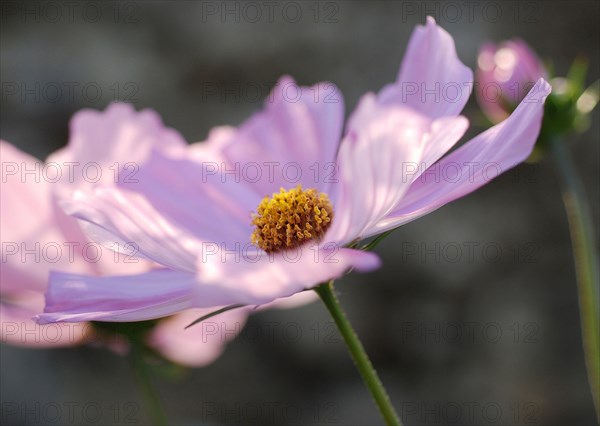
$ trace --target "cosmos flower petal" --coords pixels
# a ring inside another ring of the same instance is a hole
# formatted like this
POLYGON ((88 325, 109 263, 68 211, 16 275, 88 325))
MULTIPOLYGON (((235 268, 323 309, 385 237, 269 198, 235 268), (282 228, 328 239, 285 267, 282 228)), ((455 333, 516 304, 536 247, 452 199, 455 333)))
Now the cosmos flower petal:
POLYGON ((278 299, 271 303, 261 306, 260 309, 291 309, 306 305, 316 301, 319 297, 316 292, 310 291, 304 291, 295 294, 291 296, 278 299))
POLYGON ((98 188, 92 191, 78 191, 70 199, 62 201, 61 205, 68 214, 80 220, 81 228, 91 240, 116 252, 126 255, 126 262, 134 262, 139 258, 153 261, 176 270, 190 272, 195 270, 195 256, 194 252, 197 242, 187 233, 162 216, 142 195, 113 188, 98 188))
POLYGON ((301 251, 298 257, 294 259, 292 254, 274 254, 274 260, 264 255, 256 261, 224 262, 219 261, 221 254, 203 260, 197 275, 164 269, 133 276, 96 277, 53 272, 46 296, 46 308, 44 313, 37 316, 36 320, 41 324, 56 322, 103 321, 139 321, 169 316, 179 311, 194 307, 217 309, 231 304, 258 305, 269 303, 281 297, 286 297, 325 281, 337 278, 352 267, 363 272, 379 267, 379 258, 373 253, 329 246, 301 251))
POLYGON ((249 183, 240 176, 228 175, 223 178, 218 171, 222 164, 214 161, 197 161, 186 158, 172 158, 155 151, 139 169, 134 182, 120 184, 119 186, 142 195, 154 206, 160 206, 160 213, 197 238, 204 241, 220 241, 233 242, 248 239, 252 231, 250 224, 250 213, 259 203, 262 198, 249 187, 249 183))
POLYGON ((114 321, 123 322, 148 320, 167 316, 192 307, 193 287, 196 281, 194 274, 163 269, 158 269, 143 274, 126 276, 97 277, 57 272, 51 273, 49 286, 46 295, 46 306, 44 312, 36 317, 37 323, 96 321, 114 321))
POLYGON ((98 111, 85 109, 75 114, 70 123, 70 135, 68 145, 49 156, 46 162, 59 164, 64 171, 61 181, 64 191, 70 191, 103 183, 108 184, 124 180, 132 179, 139 164, 143 163, 153 149, 157 149, 163 152, 175 154, 183 151, 187 144, 181 135, 173 129, 165 127, 157 113, 151 110, 136 111, 131 105, 123 103, 113 103, 103 111, 98 111), (74 163, 69 170, 67 163, 74 163), (70 169, 73 173, 67 173, 70 169))
POLYGON ((468 128, 469 124, 468 120, 463 116, 448 116, 436 120, 432 123, 429 134, 426 137, 421 161, 418 168, 415 173, 415 180, 425 170, 434 164, 456 144, 465 133, 468 128))
POLYGON ((66 216, 55 204, 52 195, 52 184, 42 176, 43 163, 17 149, 7 142, 0 140, 0 156, 2 160, 2 190, 0 194, 0 231, 3 258, 0 273, 1 292, 5 294, 27 289, 43 290, 46 285, 47 275, 51 267, 67 268, 73 271, 86 272, 90 269, 78 262, 69 262, 67 256, 60 256, 60 251, 68 249, 61 242, 66 241, 81 241, 83 237, 75 222, 66 216), (48 251, 48 255, 42 259, 41 253, 43 249, 48 251), (46 262, 46 258, 57 259, 54 263, 46 262))
POLYGON ((192 308, 161 321, 150 331, 148 338, 148 344, 168 359, 179 364, 191 367, 200 367, 210 364, 223 352, 228 341, 237 336, 244 326, 248 314, 247 309, 232 309, 186 329, 185 327, 197 319, 214 311, 214 308, 206 309, 192 308))
POLYGON ((237 131, 229 132, 228 139, 223 140, 226 135, 222 130, 214 140, 227 163, 229 170, 236 166, 242 168, 251 163, 259 164, 263 176, 253 186, 261 197, 277 192, 283 180, 292 185, 301 184, 306 188, 324 189, 327 185, 318 172, 325 173, 327 166, 335 161, 335 157, 343 126, 344 114, 344 104, 342 95, 336 86, 331 83, 320 83, 311 87, 299 87, 294 80, 287 76, 280 79, 267 99, 263 110, 255 114, 241 125, 237 131))
POLYGON ((19 297, 12 300, 0 302, 0 319, 1 341, 13 345, 31 347, 47 347, 68 346, 78 344, 84 339, 86 328, 82 325, 55 324, 51 327, 43 327, 33 321, 32 317, 43 310, 44 304, 44 298, 42 292, 22 292, 19 297))
POLYGON ((451 35, 436 24, 432 17, 428 17, 426 25, 415 28, 411 38, 399 72, 397 81, 387 86, 380 92, 379 98, 382 103, 400 103, 410 107, 434 119, 446 116, 454 116, 459 114, 464 107, 471 93, 473 84, 473 72, 461 62, 457 55, 454 41, 451 35))
MULTIPOLYGON (((76 114, 71 123, 71 133, 69 143, 66 147, 52 154, 45 163, 23 153, 4 141, 0 141, 3 166, 3 179, 1 195, 3 255, 6 259, 1 268, 0 328, 2 341, 10 344, 37 347, 65 346, 88 342, 86 332, 92 329, 79 314, 73 318, 79 323, 40 325, 31 319, 44 310, 44 291, 47 287, 50 270, 55 269, 74 274, 105 274, 116 275, 140 273, 148 270, 151 263, 128 256, 118 256, 108 250, 85 252, 99 254, 92 262, 82 258, 82 248, 91 244, 79 227, 77 220, 65 214, 56 202, 57 195, 68 196, 78 189, 86 189, 103 184, 109 186, 114 184, 117 171, 127 173, 119 176, 118 183, 134 183, 138 177, 136 173, 154 151, 166 155, 182 155, 186 148, 184 139, 175 131, 164 127, 156 113, 147 110, 137 113, 129 105, 117 104, 108 107, 105 112, 85 111, 76 114), (22 259, 23 243, 30 252, 37 242, 42 248, 50 244, 62 250, 58 261, 34 260, 32 252, 22 259), (61 170, 63 179, 50 181, 40 174, 29 173, 23 179, 22 170, 39 170, 56 163, 54 170, 61 170), (103 176, 96 182, 82 181, 82 167, 95 164, 103 176), (75 245, 72 257, 66 254, 68 245, 75 245), (65 173, 69 164, 74 166, 72 176, 65 173), (9 248, 17 251, 12 255, 4 251, 9 248)), ((187 339, 191 335, 182 328, 176 328, 177 320, 167 320, 153 328, 148 338, 155 349, 171 360, 193 366, 204 365, 214 360, 223 350, 225 342, 215 337, 199 344, 190 344, 187 339)), ((234 318, 238 328, 227 328, 231 339, 239 331, 247 313, 241 309, 228 315, 234 318)), ((106 235, 105 243, 120 241, 112 238, 106 229, 96 226, 96 230, 106 235)), ((129 317, 120 311, 117 316, 122 321, 129 317)), ((121 241, 120 247, 127 247, 127 242, 121 241)), ((75 297, 79 294, 75 292, 65 298, 75 297)), ((186 303, 174 309, 185 309, 186 303)), ((186 320, 185 311, 179 315, 186 320)))
POLYGON ((240 260, 235 260, 233 253, 226 253, 222 250, 207 250, 198 260, 198 279, 200 283, 195 289, 195 306, 206 307, 237 304, 250 305, 263 305, 280 298, 287 297, 326 281, 338 278, 351 268, 361 271, 370 271, 380 266, 379 258, 373 253, 339 247, 333 244, 318 245, 314 244, 307 244, 291 251, 275 253, 269 255, 261 251, 243 256, 240 260), (222 293, 215 300, 216 288, 222 293))
POLYGON ((383 232, 411 221, 431 212, 448 203, 472 192, 487 183, 501 173, 506 171, 523 161, 530 155, 539 133, 543 114, 544 102, 551 90, 550 86, 545 80, 540 79, 521 103, 508 119, 482 133, 441 160, 414 182, 397 208, 373 229, 372 234, 383 232), (448 170, 452 170, 452 178, 448 177, 448 170))
POLYGON ((334 218, 330 229, 325 236, 325 240, 346 244, 361 236, 386 215, 398 202, 411 183, 414 176, 406 173, 418 165, 421 158, 425 140, 431 124, 428 118, 400 105, 380 105, 373 94, 367 94, 360 102, 349 122, 347 134, 341 144, 338 156, 340 193, 333 196, 334 208, 334 218))

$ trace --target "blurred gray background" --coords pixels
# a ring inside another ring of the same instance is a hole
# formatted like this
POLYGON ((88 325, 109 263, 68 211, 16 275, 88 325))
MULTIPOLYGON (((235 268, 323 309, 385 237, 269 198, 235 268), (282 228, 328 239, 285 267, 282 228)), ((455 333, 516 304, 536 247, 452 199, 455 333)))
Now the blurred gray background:
MULTIPOLYGON (((1 2, 1 137, 41 159, 67 142, 69 117, 81 108, 102 109, 114 99, 129 101, 138 109, 153 108, 190 142, 204 139, 212 125, 237 124, 260 108, 269 86, 282 74, 289 74, 305 85, 329 79, 343 90, 348 114, 364 91, 377 90, 394 79, 412 29, 430 14, 454 37, 461 60, 474 69, 479 43, 521 36, 563 76, 578 53, 590 58, 589 84, 599 76, 599 1, 422 2, 404 1, 263 2, 161 1, 133 2, 1 2), (38 97, 6 92, 13 87, 39 87, 38 97), (66 88, 60 93, 43 90, 51 84, 66 88), (71 97, 64 84, 78 83, 71 97)), ((341 299, 406 424, 514 424, 587 425, 596 422, 583 362, 575 280, 568 232, 554 165, 547 159, 536 165, 524 165, 501 176, 481 190, 399 230, 378 247, 385 266, 369 275, 350 275, 337 284, 341 299), (467 245, 476 244, 471 257, 467 245)), ((380 424, 380 418, 324 308, 318 302, 300 308, 262 312, 251 317, 247 330, 210 367, 184 372, 176 378, 154 378, 172 424, 380 424)), ((95 402, 105 411, 96 424, 150 424, 127 359, 106 350, 86 347, 46 351, 1 346, 1 409, 15 403, 35 413, 37 407, 76 405, 74 418, 49 414, 2 415, 6 424, 84 424, 83 407, 95 402)), ((587 133, 571 138, 571 148, 591 201, 594 223, 599 230, 599 119, 597 111, 587 133)), ((473 121, 469 136, 482 130, 477 106, 472 98, 464 113, 473 121)))

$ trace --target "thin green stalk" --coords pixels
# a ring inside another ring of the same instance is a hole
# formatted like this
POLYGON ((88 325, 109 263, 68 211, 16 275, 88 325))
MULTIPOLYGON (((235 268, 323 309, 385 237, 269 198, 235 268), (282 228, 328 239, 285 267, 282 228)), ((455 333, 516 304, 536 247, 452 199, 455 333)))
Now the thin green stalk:
POLYGON ((333 318, 340 332, 343 337, 353 360, 378 407, 387 425, 402 425, 392 405, 384 387, 381 382, 362 344, 345 315, 337 298, 334 291, 333 281, 316 286, 315 290, 322 300, 333 318))
POLYGON ((145 359, 143 355, 143 347, 138 343, 132 341, 132 358, 135 374, 146 405, 153 421, 153 424, 162 426, 168 424, 167 419, 160 400, 150 380, 150 373, 145 359))
POLYGON ((600 422, 600 335, 598 299, 599 295, 598 288, 599 279, 598 256, 594 241, 595 236, 592 223, 590 211, 584 189, 573 163, 569 151, 565 146, 563 140, 557 139, 552 141, 551 148, 561 176, 563 185, 562 196, 570 231, 577 281, 584 354, 588 377, 597 416, 600 422))

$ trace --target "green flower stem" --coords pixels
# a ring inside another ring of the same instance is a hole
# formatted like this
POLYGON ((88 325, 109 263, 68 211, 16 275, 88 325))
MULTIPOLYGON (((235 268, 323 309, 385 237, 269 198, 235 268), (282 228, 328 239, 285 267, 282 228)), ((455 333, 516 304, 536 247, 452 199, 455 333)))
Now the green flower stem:
POLYGON ((367 355, 363 346, 344 313, 334 292, 333 281, 316 286, 315 290, 322 300, 333 318, 340 332, 344 339, 353 360, 378 407, 387 425, 402 425, 380 380, 367 355))
POLYGON ((598 419, 600 420, 600 337, 598 298, 599 269, 598 262, 599 257, 595 245, 593 228, 590 211, 582 184, 578 176, 569 152, 561 139, 554 139, 551 144, 552 153, 563 182, 563 189, 562 196, 569 225, 577 280, 584 354, 588 377, 598 419))
POLYGON ((143 353, 144 349, 140 343, 132 342, 132 353, 131 355, 135 374, 147 408, 150 413, 154 425, 161 426, 168 424, 166 417, 159 398, 150 380, 150 372, 143 353))

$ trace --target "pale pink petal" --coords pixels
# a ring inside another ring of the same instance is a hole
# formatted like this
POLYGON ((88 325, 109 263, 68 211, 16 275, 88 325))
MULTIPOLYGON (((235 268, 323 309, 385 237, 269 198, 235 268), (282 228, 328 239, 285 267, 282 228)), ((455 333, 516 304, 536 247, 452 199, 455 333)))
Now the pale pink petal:
POLYGON ((379 98, 382 103, 400 103, 410 107, 434 119, 446 116, 456 116, 462 111, 471 93, 473 84, 473 72, 461 62, 457 55, 453 38, 443 29, 437 25, 432 17, 428 17, 426 25, 415 28, 401 66, 397 81, 387 86, 380 93, 379 98))
POLYGON ((32 320, 33 316, 43 311, 44 299, 42 292, 32 292, 24 291, 9 301, 4 299, 0 304, 0 336, 2 342, 20 346, 51 347, 69 346, 81 343, 88 329, 82 324, 55 324, 44 326, 38 324, 32 320))
POLYGON ((51 184, 44 178, 42 162, 20 151, 5 141, 0 141, 0 153, 2 172, 2 190, 0 194, 0 223, 2 266, 0 270, 1 293, 14 292, 24 289, 33 289, 42 290, 46 288, 47 274, 51 268, 59 268, 75 272, 88 273, 94 271, 94 266, 86 264, 83 260, 81 251, 84 239, 74 220, 68 217, 56 207, 51 192, 51 184))
POLYGON ((232 243, 247 242, 252 232, 251 221, 251 212, 255 210, 262 198, 250 188, 246 180, 229 175, 224 177, 217 173, 218 163, 203 163, 188 159, 168 158, 155 151, 150 158, 139 170, 137 182, 120 184, 123 188, 140 193, 154 206, 158 206, 161 213, 200 240, 232 243))
POLYGON ((269 303, 280 298, 287 297, 326 281, 338 278, 352 267, 360 271, 367 271, 377 268, 380 263, 378 257, 372 253, 332 246, 314 246, 304 245, 301 250, 268 256, 263 251, 260 257, 246 257, 238 261, 223 261, 232 253, 219 251, 203 253, 198 260, 199 266, 197 274, 167 270, 155 270, 141 275, 129 276, 97 277, 52 272, 46 298, 45 312, 36 317, 37 323, 96 321, 139 321, 163 317, 194 307, 218 309, 222 307, 237 304, 254 306, 269 303))
POLYGON ((151 271, 145 274, 125 276, 97 277, 56 272, 51 273, 49 285, 46 295, 46 306, 44 312, 36 317, 38 323, 43 324, 54 322, 111 321, 123 322, 148 320, 168 316, 192 307, 193 288, 196 282, 194 274, 163 269, 151 271))
POLYGON ((462 116, 450 117, 443 117, 434 121, 431 126, 429 134, 425 137, 424 147, 420 164, 418 169, 415 174, 415 180, 424 171, 435 163, 455 145, 465 133, 468 128, 469 124, 468 120, 462 116))
POLYGON ((413 183, 398 207, 372 230, 371 235, 389 230, 429 213, 450 202, 472 192, 500 174, 522 162, 530 155, 539 133, 543 114, 544 102, 551 89, 550 85, 541 78, 527 96, 508 119, 486 131, 465 144, 441 160, 413 183))
MULTIPOLYGON (((2 140, 1 146, 2 172, 2 252, 1 285, 3 318, 23 318, 26 334, 14 337, 24 344, 43 345, 55 344, 62 345, 82 340, 69 336, 67 342, 62 336, 48 337, 56 342, 39 342, 37 336, 44 336, 44 331, 55 330, 55 326, 40 328, 30 318, 43 310, 43 291, 47 285, 49 271, 56 268, 65 272, 90 274, 107 273, 115 274, 136 273, 148 269, 148 263, 117 255, 89 242, 73 218, 66 215, 56 204, 56 193, 67 194, 79 186, 92 186, 102 182, 113 184, 122 164, 132 164, 135 170, 154 148, 170 153, 184 151, 186 144, 175 131, 163 127, 157 115, 151 111, 136 112, 128 105, 118 104, 110 107, 103 113, 87 110, 77 114, 71 122, 71 138, 68 146, 50 156, 46 164, 21 152, 2 140), (96 169, 102 174, 99 180, 94 176, 96 169), (84 170, 91 165, 91 175, 84 170), (38 293, 25 290, 34 288, 38 293)), ((68 329, 60 325, 61 332, 68 329)), ((9 330, 11 337, 16 330, 9 330)))
MULTIPOLYGON (((320 83, 311 87, 300 87, 290 77, 283 77, 278 82, 266 102, 264 110, 254 115, 240 126, 237 132, 231 132, 227 141, 222 131, 216 143, 230 171, 237 167, 240 173, 251 165, 257 164, 260 168, 261 178, 252 184, 259 196, 263 197, 279 190, 281 186, 288 188, 301 184, 306 188, 326 189, 330 183, 327 177, 331 173, 343 126, 344 106, 342 95, 333 83, 320 83)), ((253 170, 249 170, 253 179, 256 174, 253 170)))
POLYGON ((306 290, 295 294, 291 296, 278 299, 270 303, 261 306, 260 309, 291 309, 309 304, 315 301, 319 298, 316 292, 310 290, 306 290))
POLYGON ((280 298, 287 297, 326 281, 338 278, 352 267, 360 271, 369 271, 379 266, 379 258, 371 253, 339 247, 333 244, 327 244, 320 246, 313 244, 306 244, 294 250, 270 254, 260 251, 253 253, 237 253, 241 257, 235 258, 235 254, 225 252, 217 247, 207 248, 198 259, 198 280, 200 284, 195 287, 195 305, 201 307, 208 307, 233 304, 254 305, 266 304, 280 298), (218 299, 216 292, 220 292, 218 299))
POLYGON ((114 103, 102 112, 94 110, 83 110, 75 114, 70 124, 70 136, 68 145, 50 156, 46 162, 55 164, 62 172, 60 189, 68 192, 80 188, 90 187, 100 183, 106 184, 134 180, 138 168, 148 157, 153 148, 171 154, 178 154, 185 150, 186 142, 177 131, 165 127, 157 113, 151 110, 136 112, 131 105, 123 103, 114 103))
POLYGON ((181 271, 193 272, 195 268, 195 256, 198 242, 186 232, 165 218, 140 194, 112 188, 98 188, 92 192, 77 191, 71 199, 62 201, 62 206, 67 213, 80 220, 81 228, 91 240, 105 247, 125 255, 130 259, 141 258, 181 271))
POLYGON ((247 309, 233 309, 205 320, 186 329, 185 327, 197 319, 214 311, 214 309, 196 309, 190 309, 160 321, 151 331, 147 339, 149 345, 158 351, 169 360, 190 367, 201 367, 212 363, 223 351, 227 343, 240 333, 245 323, 248 314, 247 309))
POLYGON ((349 122, 347 135, 342 142, 338 156, 340 186, 342 190, 341 194, 334 194, 334 216, 332 225, 325 237, 325 241, 334 241, 343 245, 359 238, 394 208, 412 181, 414 174, 408 173, 417 167, 421 158, 425 139, 431 125, 430 120, 410 109, 395 105, 382 105, 377 102, 374 95, 370 94, 363 98, 349 122))
POLYGON ((218 164, 227 160, 224 154, 224 152, 227 146, 234 141, 237 130, 234 126, 216 126, 210 130, 207 139, 201 142, 197 142, 189 145, 187 151, 188 158, 194 159, 200 163, 206 162, 210 162, 218 164))

